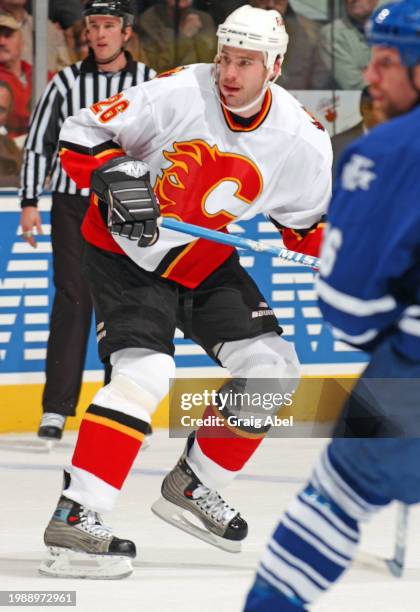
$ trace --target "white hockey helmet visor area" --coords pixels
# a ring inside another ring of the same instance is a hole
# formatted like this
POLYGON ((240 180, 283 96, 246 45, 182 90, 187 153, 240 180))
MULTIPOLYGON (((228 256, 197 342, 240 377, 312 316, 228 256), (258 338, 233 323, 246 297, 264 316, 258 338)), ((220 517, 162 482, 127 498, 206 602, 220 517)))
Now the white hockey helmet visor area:
POLYGON ((266 10, 244 5, 232 12, 226 19, 224 23, 220 24, 217 31, 218 43, 218 55, 220 55, 223 46, 227 46, 263 52, 265 56, 265 65, 268 70, 272 71, 276 58, 280 55, 282 59, 286 52, 289 38, 286 31, 283 18, 277 10, 266 10))

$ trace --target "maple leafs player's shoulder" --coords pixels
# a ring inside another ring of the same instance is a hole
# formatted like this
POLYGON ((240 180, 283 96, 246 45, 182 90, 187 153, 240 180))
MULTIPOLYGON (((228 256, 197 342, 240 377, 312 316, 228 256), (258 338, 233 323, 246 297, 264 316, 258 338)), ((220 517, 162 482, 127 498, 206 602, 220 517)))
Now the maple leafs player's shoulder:
POLYGON ((331 225, 347 229, 358 226, 360 230, 369 226, 372 235, 377 240, 379 236, 389 236, 388 243, 397 232, 401 235, 410 234, 420 220, 420 209, 412 203, 417 201, 419 190, 417 142, 413 135, 413 124, 407 115, 378 126, 365 136, 355 141, 345 150, 338 166, 334 197, 329 210, 329 218, 331 225))

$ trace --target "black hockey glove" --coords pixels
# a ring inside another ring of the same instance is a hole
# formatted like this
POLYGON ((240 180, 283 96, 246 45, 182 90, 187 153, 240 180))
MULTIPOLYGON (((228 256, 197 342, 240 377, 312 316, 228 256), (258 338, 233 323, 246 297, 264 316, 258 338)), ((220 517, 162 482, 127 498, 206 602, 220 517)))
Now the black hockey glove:
POLYGON ((108 226, 112 234, 119 235, 131 240, 137 240, 139 247, 146 247, 156 242, 159 235, 157 224, 157 220, 160 215, 159 204, 151 186, 149 168, 147 164, 128 156, 114 158, 93 172, 91 180, 91 188, 98 197, 108 205, 108 226))

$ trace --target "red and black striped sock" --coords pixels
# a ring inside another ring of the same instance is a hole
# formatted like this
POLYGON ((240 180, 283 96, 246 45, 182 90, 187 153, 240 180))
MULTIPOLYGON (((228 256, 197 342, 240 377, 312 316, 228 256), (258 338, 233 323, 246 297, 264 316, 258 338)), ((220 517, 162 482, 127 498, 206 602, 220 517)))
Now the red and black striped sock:
POLYGON ((119 411, 91 404, 84 415, 80 428, 77 443, 72 460, 72 465, 91 473, 117 489, 121 489, 140 448, 149 426, 147 422, 119 411))
MULTIPOLYGON (((252 434, 235 427, 230 427, 224 419, 223 425, 207 426, 200 426, 196 433, 196 438, 201 450, 205 456, 226 470, 235 471, 241 470, 247 461, 248 461, 264 438, 265 433, 259 434, 252 434)), ((214 416, 221 417, 221 413, 218 408, 209 405, 204 413, 203 418, 214 416)))

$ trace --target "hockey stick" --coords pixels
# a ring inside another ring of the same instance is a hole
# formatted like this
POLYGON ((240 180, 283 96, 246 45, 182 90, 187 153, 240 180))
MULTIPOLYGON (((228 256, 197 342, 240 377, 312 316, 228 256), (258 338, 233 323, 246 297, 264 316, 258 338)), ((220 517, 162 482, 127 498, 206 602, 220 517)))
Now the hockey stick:
POLYGON ((397 577, 401 577, 403 573, 406 551, 406 544, 408 533, 409 506, 401 503, 398 508, 396 529, 394 553, 394 557, 387 562, 390 572, 397 577))
POLYGON ((169 217, 161 217, 159 221, 160 228, 161 227, 177 231, 194 236, 210 240, 243 249, 251 250, 258 253, 267 253, 288 261, 291 263, 298 263, 315 269, 319 269, 319 258, 292 251, 283 247, 277 247, 260 241, 256 241, 238 236, 179 221, 169 217))
POLYGON ((396 577, 402 577, 405 567, 406 543, 408 532, 408 528, 409 506, 402 503, 398 506, 397 514, 394 549, 394 555, 392 559, 384 559, 371 554, 360 551, 356 555, 354 559, 354 565, 368 569, 375 569, 381 571, 389 572, 396 577))

